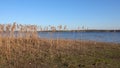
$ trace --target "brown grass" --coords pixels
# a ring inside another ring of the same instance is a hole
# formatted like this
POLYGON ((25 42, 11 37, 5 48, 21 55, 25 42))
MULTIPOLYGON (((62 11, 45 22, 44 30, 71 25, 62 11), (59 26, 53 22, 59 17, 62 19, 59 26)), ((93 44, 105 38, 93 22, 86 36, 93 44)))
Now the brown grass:
MULTIPOLYGON (((38 38, 37 29, 38 29, 36 25, 24 25, 13 23, 15 24, 1 24, 0 27, 0 68, 83 68, 81 67, 88 68, 120 68, 120 62, 119 64, 120 58, 120 44, 107 43, 93 42, 89 41, 71 40, 58 39, 56 40, 52 39, 48 39, 38 38), (18 33, 16 34, 15 35, 15 30, 18 30, 18 33)), ((56 30, 55 26, 54 28, 52 28, 50 29, 56 30)), ((61 30, 62 28, 60 25, 59 29, 61 30)), ((67 27, 63 28, 64 29, 67 27)))

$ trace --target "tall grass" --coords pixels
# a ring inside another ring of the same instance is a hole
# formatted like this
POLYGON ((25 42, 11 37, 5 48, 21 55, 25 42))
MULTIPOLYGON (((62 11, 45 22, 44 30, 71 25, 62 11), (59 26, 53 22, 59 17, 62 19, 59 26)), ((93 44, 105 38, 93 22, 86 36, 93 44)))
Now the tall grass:
POLYGON ((94 44, 94 42, 86 41, 87 42, 74 40, 67 40, 61 39, 63 40, 57 39, 56 40, 50 39, 46 39, 40 38, 37 32, 37 31, 50 30, 54 32, 54 31, 59 30, 66 30, 68 26, 64 26, 60 25, 56 27, 54 26, 49 26, 44 28, 40 26, 32 25, 25 25, 13 23, 14 24, 0 24, 0 68, 80 68, 84 67, 89 68, 115 68, 120 67, 120 62, 119 64, 120 58, 119 60, 120 54, 120 48, 119 44, 99 43, 94 44), (114 62, 115 61, 117 62, 114 62))

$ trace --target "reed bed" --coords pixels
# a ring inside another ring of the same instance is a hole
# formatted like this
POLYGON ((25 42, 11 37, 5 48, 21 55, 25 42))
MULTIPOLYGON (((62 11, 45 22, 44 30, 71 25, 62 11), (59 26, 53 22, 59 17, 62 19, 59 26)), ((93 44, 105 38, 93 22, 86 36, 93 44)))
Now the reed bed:
POLYGON ((60 30, 64 30, 68 27, 64 26, 64 27, 60 25, 61 26, 53 27, 55 26, 44 27, 46 28, 39 27, 35 25, 25 25, 13 23, 14 24, 0 24, 0 68, 120 68, 120 62, 119 64, 120 58, 120 44, 109 43, 105 43, 88 41, 74 40, 56 39, 48 39, 40 38, 40 37, 37 32, 39 30, 41 31, 46 30, 50 30, 55 31, 59 29, 60 30))

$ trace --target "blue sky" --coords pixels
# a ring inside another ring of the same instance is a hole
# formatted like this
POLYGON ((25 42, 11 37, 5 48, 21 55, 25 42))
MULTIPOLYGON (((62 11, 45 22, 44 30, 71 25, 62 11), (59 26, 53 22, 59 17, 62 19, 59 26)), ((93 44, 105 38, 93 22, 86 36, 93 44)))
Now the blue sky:
POLYGON ((15 22, 23 24, 33 24, 45 26, 50 25, 56 25, 54 26, 61 25, 66 25, 70 28, 74 28, 80 26, 80 27, 84 26, 93 29, 91 28, 98 29, 120 29, 120 0, 0 0, 0 23, 10 23, 15 22))

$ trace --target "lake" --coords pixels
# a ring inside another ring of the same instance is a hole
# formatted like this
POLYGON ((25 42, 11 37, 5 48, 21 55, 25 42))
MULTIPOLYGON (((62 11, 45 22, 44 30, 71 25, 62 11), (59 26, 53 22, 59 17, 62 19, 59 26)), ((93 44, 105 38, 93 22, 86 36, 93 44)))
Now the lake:
POLYGON ((120 32, 38 32, 40 38, 48 38, 57 39, 58 38, 63 39, 67 39, 80 40, 88 40, 92 41, 105 42, 109 42, 120 43, 120 32))

